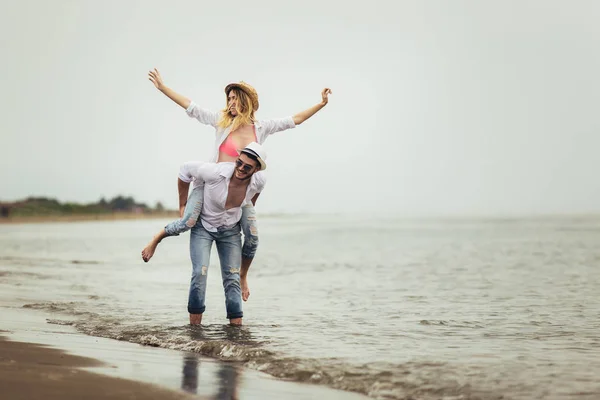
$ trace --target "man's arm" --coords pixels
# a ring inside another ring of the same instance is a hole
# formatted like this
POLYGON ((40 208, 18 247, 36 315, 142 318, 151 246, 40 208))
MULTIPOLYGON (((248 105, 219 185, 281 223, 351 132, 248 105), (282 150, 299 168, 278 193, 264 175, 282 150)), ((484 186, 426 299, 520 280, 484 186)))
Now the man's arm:
POLYGON ((194 180, 205 182, 209 181, 214 178, 216 171, 215 169, 216 163, 198 162, 187 162, 181 165, 178 180, 178 189, 179 201, 180 217, 182 217, 187 201, 190 183, 194 180))
POLYGON ((253 188, 254 193, 255 193, 251 199, 252 204, 255 206, 256 202, 262 191, 263 191, 266 184, 266 176, 264 172, 260 171, 254 175, 255 182, 255 188, 253 188))
POLYGON ((216 164, 214 163, 191 161, 192 162, 187 162, 181 165, 179 173, 179 179, 183 181, 188 183, 194 180, 206 181, 214 177, 216 164))
POLYGON ((322 101, 314 106, 310 108, 296 114, 292 117, 295 125, 299 125, 311 117, 317 112, 323 108, 328 102, 328 95, 332 93, 329 88, 324 88, 321 94, 322 96, 322 101))
POLYGON ((178 178, 178 185, 179 204, 180 218, 182 218, 184 213, 185 208, 187 203, 190 182, 185 182, 178 178))

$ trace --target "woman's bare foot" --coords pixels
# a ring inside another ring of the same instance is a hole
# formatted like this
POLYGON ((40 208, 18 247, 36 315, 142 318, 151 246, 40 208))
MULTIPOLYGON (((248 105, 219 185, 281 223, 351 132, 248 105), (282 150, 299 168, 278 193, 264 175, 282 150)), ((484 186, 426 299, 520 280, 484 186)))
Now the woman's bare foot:
POLYGON ((242 297, 243 301, 247 301, 249 297, 250 293, 249 288, 247 281, 247 278, 243 277, 245 278, 241 278, 240 282, 242 291, 242 297))
POLYGON ((153 238, 148 244, 141 252, 143 261, 147 262, 150 260, 154 253, 159 242, 160 241, 156 241, 156 238, 153 238))
POLYGON ((142 255, 142 259, 146 262, 148 262, 154 254, 156 248, 161 241, 162 239, 166 237, 166 233, 164 229, 162 229, 158 234, 153 237, 153 238, 144 249, 143 249, 141 253, 142 255))

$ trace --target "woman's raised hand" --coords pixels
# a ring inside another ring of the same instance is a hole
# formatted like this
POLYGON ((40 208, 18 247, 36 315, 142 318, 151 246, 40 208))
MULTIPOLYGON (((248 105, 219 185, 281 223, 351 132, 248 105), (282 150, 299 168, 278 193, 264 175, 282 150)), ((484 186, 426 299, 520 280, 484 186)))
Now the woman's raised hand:
POLYGON ((153 83, 156 88, 162 91, 162 90, 165 86, 162 78, 159 72, 155 67, 154 70, 149 71, 148 76, 149 76, 149 80, 153 83))
POLYGON ((332 93, 331 89, 327 88, 323 89, 321 94, 322 96, 322 102, 323 104, 327 104, 328 102, 328 95, 332 93))

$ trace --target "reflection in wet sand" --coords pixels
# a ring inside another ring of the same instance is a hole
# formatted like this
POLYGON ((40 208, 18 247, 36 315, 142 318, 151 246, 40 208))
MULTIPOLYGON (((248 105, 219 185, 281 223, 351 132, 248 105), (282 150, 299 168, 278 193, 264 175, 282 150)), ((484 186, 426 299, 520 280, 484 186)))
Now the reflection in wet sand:
POLYGON ((181 387, 184 391, 192 393, 197 394, 198 385, 199 377, 199 367, 198 369, 199 360, 197 355, 189 353, 185 354, 184 353, 181 387))
MULTIPOLYGON (((215 400, 230 400, 238 399, 238 387, 240 372, 239 367, 234 365, 220 364, 216 376, 218 380, 217 384, 218 390, 214 397, 215 400)), ((191 353, 185 353, 183 359, 183 363, 181 387, 184 391, 194 394, 198 394, 198 389, 200 384, 199 373, 199 365, 202 359, 197 354, 191 353)), ((212 387, 212 382, 207 382, 207 386, 212 387)))

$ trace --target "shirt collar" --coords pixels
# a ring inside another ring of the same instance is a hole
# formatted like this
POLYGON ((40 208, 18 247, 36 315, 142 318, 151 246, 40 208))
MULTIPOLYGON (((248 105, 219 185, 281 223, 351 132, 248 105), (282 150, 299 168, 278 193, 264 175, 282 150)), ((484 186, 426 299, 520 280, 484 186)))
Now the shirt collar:
POLYGON ((221 162, 223 163, 218 163, 217 165, 221 164, 221 168, 219 168, 219 175, 220 175, 226 178, 231 178, 234 172, 235 168, 235 163, 233 162, 221 162))

